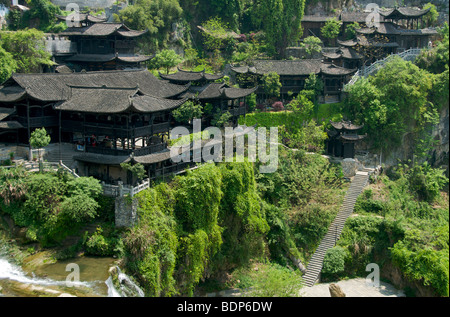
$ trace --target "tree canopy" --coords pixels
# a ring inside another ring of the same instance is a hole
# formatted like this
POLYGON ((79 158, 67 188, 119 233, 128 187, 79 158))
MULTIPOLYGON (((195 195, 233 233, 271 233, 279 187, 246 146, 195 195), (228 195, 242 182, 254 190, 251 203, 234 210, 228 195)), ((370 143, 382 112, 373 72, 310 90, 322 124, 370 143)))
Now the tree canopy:
POLYGON ((25 30, 21 30, 14 32, 0 32, 0 46, 14 58, 16 66, 13 62, 9 68, 13 71, 21 73, 26 73, 39 72, 42 65, 53 65, 54 63, 51 59, 51 54, 45 50, 44 33, 35 29, 29 29, 25 30))

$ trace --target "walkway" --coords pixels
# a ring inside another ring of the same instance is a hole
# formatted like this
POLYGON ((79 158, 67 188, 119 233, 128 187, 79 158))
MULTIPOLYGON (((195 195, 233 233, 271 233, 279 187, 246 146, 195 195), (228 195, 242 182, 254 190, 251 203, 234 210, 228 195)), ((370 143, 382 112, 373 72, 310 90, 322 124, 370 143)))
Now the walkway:
POLYGON ((354 177, 352 182, 347 192, 340 210, 332 224, 330 226, 327 233, 319 245, 309 262, 303 279, 305 286, 310 287, 314 285, 318 279, 323 266, 323 260, 328 249, 333 248, 341 233, 347 218, 352 214, 356 200, 368 182, 369 176, 368 172, 364 172, 358 171, 354 177))
MULTIPOLYGON (((340 287, 347 297, 405 297, 403 290, 398 290, 392 285, 381 281, 379 287, 370 286, 366 284, 365 278, 357 278, 355 279, 345 280, 333 283, 340 287)), ((329 285, 332 283, 324 283, 322 284, 318 284, 311 287, 305 287, 300 290, 300 296, 305 297, 331 297, 329 290, 329 285)))
POLYGON ((421 49, 417 48, 413 48, 397 54, 392 54, 383 59, 375 61, 374 63, 367 67, 363 67, 355 73, 349 82, 344 86, 344 90, 348 89, 351 86, 360 78, 375 74, 380 68, 384 67, 384 65, 395 57, 399 57, 407 61, 414 61, 416 57, 421 53, 421 49))

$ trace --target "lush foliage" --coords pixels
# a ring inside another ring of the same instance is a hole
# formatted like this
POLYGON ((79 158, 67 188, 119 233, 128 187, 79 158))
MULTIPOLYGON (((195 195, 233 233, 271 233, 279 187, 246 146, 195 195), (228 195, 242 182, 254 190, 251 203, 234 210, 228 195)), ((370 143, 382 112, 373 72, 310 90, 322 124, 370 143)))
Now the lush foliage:
POLYGON ((177 177, 170 185, 162 184, 138 194, 140 222, 128 232, 124 240, 124 245, 127 267, 141 282, 149 296, 169 296, 177 294, 192 295, 197 284, 206 277, 220 273, 224 270, 247 264, 250 259, 261 255, 265 245, 264 238, 268 228, 263 211, 260 207, 253 171, 252 163, 228 163, 219 165, 207 164, 181 177, 177 177))
POLYGON ((176 66, 182 62, 183 61, 181 57, 173 50, 169 50, 165 49, 155 55, 155 57, 151 60, 151 64, 153 68, 158 69, 163 68, 166 72, 166 74, 169 74, 170 69, 176 66))
POLYGON ((270 73, 264 75, 261 80, 261 85, 264 90, 265 93, 272 97, 278 97, 280 94, 280 90, 282 86, 280 80, 280 76, 275 72, 268 72, 270 73))
POLYGON ((285 48, 289 46, 301 36, 301 20, 303 16, 304 4, 305 0, 258 0, 253 5, 255 12, 253 19, 255 27, 259 27, 264 32, 265 36, 266 49, 269 55, 276 55, 283 58, 285 48))
MULTIPOLYGON (((419 285, 427 286, 435 293, 441 296, 448 296, 449 275, 448 244, 448 223, 449 219, 448 206, 448 198, 441 197, 444 186, 448 186, 448 179, 444 176, 442 170, 432 168, 426 164, 410 166, 401 165, 388 173, 390 177, 384 176, 379 179, 377 183, 364 191, 357 201, 354 212, 359 215, 347 220, 338 245, 344 248, 347 252, 344 276, 368 274, 363 270, 368 263, 376 263, 380 265, 383 275, 383 266, 392 264, 401 271, 406 281, 417 281, 419 285)), ((409 283, 409 287, 415 292, 422 290, 417 290, 417 284, 409 283)))
POLYGON ((361 79, 348 89, 349 94, 344 104, 343 110, 349 119, 358 124, 365 124, 364 129, 371 137, 375 148, 391 149, 401 143, 402 136, 406 133, 418 133, 430 124, 437 123, 437 106, 429 102, 433 82, 431 74, 411 63, 398 58, 394 58, 374 76, 367 79, 361 79), (387 134, 391 135, 388 139, 384 138, 387 134))
POLYGON ((2 83, 11 76, 12 73, 17 69, 17 65, 12 54, 3 49, 1 41, 1 37, 0 40, 0 83, 2 83))
POLYGON ((194 119, 199 119, 201 118, 203 114, 202 107, 200 104, 193 102, 195 101, 188 100, 190 101, 185 102, 182 106, 172 111, 172 114, 174 118, 177 122, 188 124, 189 123, 194 119))
POLYGON ((178 0, 136 0, 133 5, 129 5, 124 9, 119 12, 119 19, 132 29, 139 30, 148 30, 148 34, 145 36, 146 40, 141 42, 142 47, 145 52, 149 53, 154 50, 166 49, 170 41, 170 34, 172 30, 172 24, 181 18, 183 11, 178 0))
POLYGON ((11 21, 10 28, 13 30, 25 29, 30 28, 35 28, 44 32, 53 32, 57 33, 63 30, 67 27, 64 22, 57 22, 56 15, 62 15, 62 12, 59 7, 55 5, 49 0, 30 0, 26 2, 29 9, 21 14, 19 10, 11 10, 9 16, 11 21))
POLYGON ((305 47, 305 50, 308 56, 311 56, 315 54, 316 53, 320 53, 322 50, 322 41, 320 38, 313 36, 308 36, 303 40, 302 47, 305 47))
POLYGON ((6 182, 2 189, 1 206, 3 211, 11 215, 17 225, 27 227, 27 236, 33 240, 38 240, 44 244, 50 244, 60 240, 77 229, 83 224, 92 220, 97 216, 99 205, 97 200, 102 191, 99 181, 92 178, 74 178, 63 172, 51 173, 32 173, 25 176, 20 169, 15 172, 1 169, 1 178, 14 177, 6 182))
POLYGON ((321 35, 329 40, 335 39, 339 35, 342 22, 339 21, 335 18, 331 18, 326 21, 325 25, 321 28, 321 35))
POLYGON ((0 32, 0 45, 4 50, 10 54, 15 61, 16 66, 13 69, 14 63, 10 65, 10 69, 15 72, 24 73, 39 72, 41 65, 52 65, 54 64, 51 58, 51 54, 45 50, 44 37, 44 33, 35 29, 29 29, 27 30, 22 30, 15 32, 0 32))

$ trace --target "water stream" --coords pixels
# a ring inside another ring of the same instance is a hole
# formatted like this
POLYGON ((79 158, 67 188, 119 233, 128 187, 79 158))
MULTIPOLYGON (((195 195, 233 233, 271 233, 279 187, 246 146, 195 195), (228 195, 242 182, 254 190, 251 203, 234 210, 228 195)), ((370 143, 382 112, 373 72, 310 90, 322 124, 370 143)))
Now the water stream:
POLYGON ((25 272, 20 266, 14 264, 6 257, 0 255, 0 296, 10 296, 14 297, 31 296, 65 296, 100 297, 144 296, 143 292, 129 277, 124 274, 117 268, 120 285, 120 289, 116 290, 109 275, 108 269, 114 265, 115 259, 111 258, 83 257, 40 266, 30 273, 25 272), (66 280, 71 271, 70 269, 75 263, 79 269, 79 280, 71 279, 69 285, 66 280))

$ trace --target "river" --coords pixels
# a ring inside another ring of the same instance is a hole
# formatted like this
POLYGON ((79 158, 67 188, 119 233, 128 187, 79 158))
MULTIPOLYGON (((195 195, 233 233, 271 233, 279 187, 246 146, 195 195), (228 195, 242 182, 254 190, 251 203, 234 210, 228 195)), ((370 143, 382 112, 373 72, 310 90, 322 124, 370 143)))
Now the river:
POLYGON ((81 257, 73 259, 39 266, 32 272, 25 272, 20 266, 13 264, 13 262, 5 256, 0 256, 0 296, 9 297, 33 297, 50 296, 54 297, 63 296, 96 297, 119 296, 119 294, 108 280, 109 276, 108 269, 115 264, 116 259, 99 257, 81 257))

